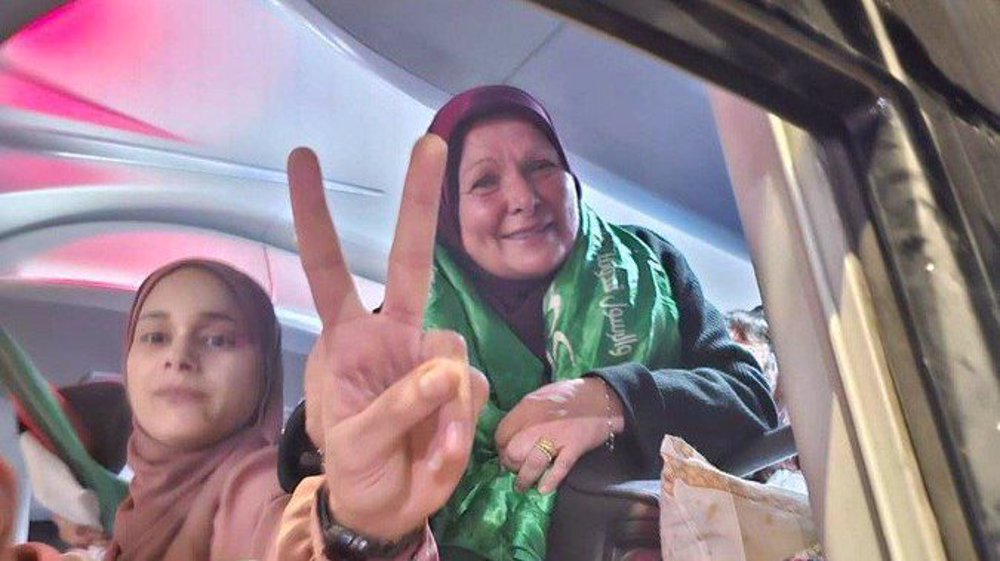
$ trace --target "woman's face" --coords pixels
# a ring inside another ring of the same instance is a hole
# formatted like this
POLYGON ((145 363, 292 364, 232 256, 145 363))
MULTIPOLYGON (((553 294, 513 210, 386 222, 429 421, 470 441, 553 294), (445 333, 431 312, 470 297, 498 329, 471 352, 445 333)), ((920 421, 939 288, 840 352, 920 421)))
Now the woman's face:
POLYGON ((466 136, 459 171, 459 219, 463 247, 472 259, 485 270, 502 278, 529 279, 545 276, 558 268, 572 250, 579 224, 578 203, 574 183, 562 166, 556 150, 541 131, 527 121, 510 118, 499 118, 482 122, 472 127, 466 136))
POLYGON ((153 287, 142 306, 126 364, 129 401, 138 422, 149 435, 163 444, 185 450, 204 448, 225 438, 248 423, 260 400, 262 368, 261 352, 248 336, 246 321, 238 307, 233 295, 223 282, 211 273, 197 268, 184 268, 168 274, 153 287))

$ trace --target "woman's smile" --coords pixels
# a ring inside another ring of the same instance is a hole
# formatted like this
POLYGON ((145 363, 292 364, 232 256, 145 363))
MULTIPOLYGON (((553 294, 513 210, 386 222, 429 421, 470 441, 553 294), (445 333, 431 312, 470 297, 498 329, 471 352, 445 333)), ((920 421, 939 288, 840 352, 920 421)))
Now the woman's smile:
POLYGON ((553 221, 547 221, 519 228, 500 236, 503 240, 522 241, 531 241, 546 236, 554 230, 555 225, 553 221))

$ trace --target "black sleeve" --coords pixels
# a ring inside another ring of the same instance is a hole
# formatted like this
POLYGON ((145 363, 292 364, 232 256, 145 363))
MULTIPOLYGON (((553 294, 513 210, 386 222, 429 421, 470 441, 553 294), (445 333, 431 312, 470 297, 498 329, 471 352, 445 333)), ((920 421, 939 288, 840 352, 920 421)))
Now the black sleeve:
POLYGON ((777 425, 776 410, 763 375, 753 356, 730 338, 723 317, 713 305, 704 299, 699 282, 678 250, 657 235, 643 228, 627 227, 659 254, 670 279, 674 298, 678 306, 681 341, 681 363, 675 368, 651 371, 641 364, 629 363, 599 369, 586 374, 601 377, 618 394, 624 406, 625 430, 620 441, 633 449, 643 467, 653 475, 663 468, 658 449, 665 434, 680 436, 712 462, 717 462, 752 438, 777 425))

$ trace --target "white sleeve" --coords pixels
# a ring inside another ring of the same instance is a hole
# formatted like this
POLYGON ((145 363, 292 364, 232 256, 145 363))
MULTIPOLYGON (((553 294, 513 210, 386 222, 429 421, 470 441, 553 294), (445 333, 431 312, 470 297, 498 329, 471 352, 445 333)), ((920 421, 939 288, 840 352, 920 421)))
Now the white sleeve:
POLYGON ((34 496, 45 507, 54 513, 74 523, 97 528, 101 528, 99 504, 96 492, 81 486, 69 468, 61 459, 46 448, 29 432, 25 432, 20 435, 20 445, 34 496))

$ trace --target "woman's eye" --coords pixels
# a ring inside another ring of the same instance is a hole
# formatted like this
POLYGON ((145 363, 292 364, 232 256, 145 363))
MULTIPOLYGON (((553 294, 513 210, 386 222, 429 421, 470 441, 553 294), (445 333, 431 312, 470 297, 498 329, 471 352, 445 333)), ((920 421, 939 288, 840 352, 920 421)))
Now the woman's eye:
POLYGON ((559 167, 555 162, 547 159, 540 159, 529 162, 527 167, 529 172, 542 171, 550 170, 559 167))
POLYGON ((141 343, 153 345, 162 344, 166 342, 167 338, 166 334, 162 332, 146 332, 141 335, 139 339, 141 343))
POLYGON ((203 342, 207 347, 224 348, 233 347, 235 344, 235 339, 233 336, 225 334, 214 334, 212 335, 207 335, 203 337, 203 342))
POLYGON ((470 190, 473 191, 489 189, 496 186, 498 184, 498 180, 497 176, 490 174, 492 175, 486 175, 480 178, 473 183, 470 190))

